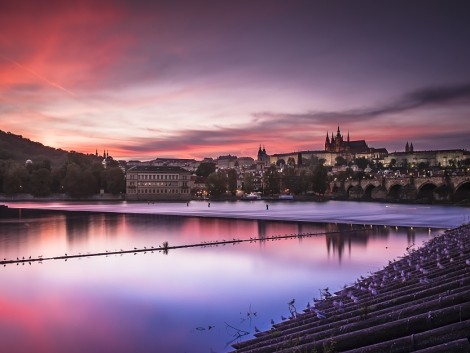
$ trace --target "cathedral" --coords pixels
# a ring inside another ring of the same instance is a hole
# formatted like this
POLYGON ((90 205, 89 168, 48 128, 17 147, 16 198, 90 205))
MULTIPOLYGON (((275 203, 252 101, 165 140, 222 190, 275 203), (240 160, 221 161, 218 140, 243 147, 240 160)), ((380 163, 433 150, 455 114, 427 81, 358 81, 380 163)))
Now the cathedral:
POLYGON ((368 153, 370 150, 365 141, 366 140, 362 140, 350 141, 349 131, 345 141, 342 134, 341 134, 339 126, 335 137, 332 131, 331 136, 331 140, 327 131, 325 143, 325 152, 342 153, 350 153, 354 154, 361 153, 368 153))
POLYGON ((263 148, 261 148, 261 145, 260 145, 257 156, 257 160, 258 162, 262 162, 266 165, 270 164, 269 163, 270 158, 266 151, 266 150, 263 145, 263 148))

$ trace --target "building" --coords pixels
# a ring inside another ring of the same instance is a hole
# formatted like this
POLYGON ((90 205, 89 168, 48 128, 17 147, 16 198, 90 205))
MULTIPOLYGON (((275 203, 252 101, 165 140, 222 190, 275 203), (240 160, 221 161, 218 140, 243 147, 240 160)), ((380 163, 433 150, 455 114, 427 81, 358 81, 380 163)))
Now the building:
POLYGON ((188 170, 196 170, 199 164, 195 159, 191 159, 171 158, 157 158, 151 161, 150 160, 150 165, 153 166, 172 166, 181 167, 188 170))
POLYGON ((464 161, 470 157, 470 152, 462 149, 437 150, 421 151, 415 151, 412 143, 409 145, 407 141, 405 148, 405 152, 397 152, 389 153, 384 159, 384 165, 388 167, 410 167, 412 168, 417 167, 421 164, 424 164, 430 167, 450 167, 459 166, 464 161))
POLYGON ((349 131, 346 139, 342 136, 339 126, 335 137, 332 132, 331 139, 327 131, 327 133, 325 141, 324 150, 310 150, 287 153, 275 154, 270 156, 270 164, 276 164, 279 160, 283 160, 285 164, 290 160, 294 160, 296 165, 308 164, 308 160, 315 158, 323 160, 326 166, 334 166, 338 157, 344 158, 347 162, 351 162, 356 158, 364 158, 377 161, 381 161, 387 156, 388 152, 385 148, 373 148, 368 146, 365 140, 350 140, 349 131))
POLYGON ((180 167, 168 166, 135 166, 127 170, 126 175, 126 200, 143 200, 147 201, 160 200, 189 200, 191 196, 191 188, 192 184, 190 172, 180 167))
POLYGON ((266 165, 264 166, 268 166, 270 162, 270 158, 266 151, 265 147, 261 148, 261 144, 260 146, 257 155, 257 162, 266 165))
POLYGON ((325 152, 342 153, 349 153, 353 154, 369 152, 369 148, 364 140, 350 141, 349 131, 345 141, 342 135, 338 125, 336 136, 333 136, 333 131, 331 134, 331 139, 329 138, 328 131, 325 140, 325 152))
POLYGON ((220 169, 234 169, 237 164, 237 156, 231 155, 230 154, 228 155, 219 156, 216 161, 217 167, 220 169))
POLYGON ((238 165, 238 167, 244 169, 244 168, 248 168, 255 164, 255 160, 251 157, 240 157, 237 159, 238 165))

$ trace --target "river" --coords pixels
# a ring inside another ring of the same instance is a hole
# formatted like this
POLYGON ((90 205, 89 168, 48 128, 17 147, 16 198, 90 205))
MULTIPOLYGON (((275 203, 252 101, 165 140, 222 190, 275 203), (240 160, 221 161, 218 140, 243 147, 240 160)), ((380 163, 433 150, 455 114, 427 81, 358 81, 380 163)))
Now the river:
POLYGON ((15 209, 12 216, 0 218, 0 257, 9 259, 111 251, 147 247, 150 251, 143 253, 6 265, 0 269, 0 328, 1 352, 227 352, 234 341, 251 337, 255 329, 268 330, 271 321, 280 322, 291 313, 287 304, 295 298, 295 308, 300 311, 326 288, 331 292, 378 268, 450 227, 469 221, 469 208, 342 202, 313 203, 301 202, 272 202, 266 210, 266 202, 210 202, 192 202, 188 203, 94 203, 8 203, 9 207, 15 209), (234 238, 258 240, 252 243, 171 250, 166 254, 151 251, 151 246, 157 247, 165 241, 172 245, 192 244, 234 238), (300 233, 327 233, 316 236, 274 241, 266 240, 269 236, 300 233), (45 210, 30 214, 24 208, 45 210))

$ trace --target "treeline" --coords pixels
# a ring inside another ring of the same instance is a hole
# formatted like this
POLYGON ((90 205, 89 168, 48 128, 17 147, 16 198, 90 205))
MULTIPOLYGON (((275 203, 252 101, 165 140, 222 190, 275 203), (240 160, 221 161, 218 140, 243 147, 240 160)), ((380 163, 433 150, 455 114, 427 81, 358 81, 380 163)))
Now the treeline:
POLYGON ((326 191, 328 187, 328 169, 324 164, 325 160, 318 160, 300 169, 294 165, 283 165, 282 167, 274 165, 269 166, 262 174, 257 171, 246 171, 239 175, 235 169, 230 169, 216 170, 215 164, 202 162, 195 174, 204 177, 208 193, 215 198, 229 193, 234 195, 241 184, 241 189, 246 193, 255 191, 260 192, 266 195, 274 195, 286 192, 298 195, 312 192, 319 195, 323 195, 326 191))
POLYGON ((29 159, 35 161, 42 161, 47 160, 55 167, 63 164, 67 158, 67 151, 46 146, 38 142, 32 141, 22 136, 0 130, 0 161, 25 161, 29 159))
POLYGON ((37 197, 43 197, 59 193, 66 193, 75 198, 85 197, 97 194, 102 190, 109 193, 118 194, 125 191, 125 176, 118 163, 110 157, 106 159, 106 167, 102 164, 103 158, 92 155, 86 155, 75 152, 70 152, 66 154, 65 162, 57 166, 53 165, 50 160, 34 161, 29 160, 23 163, 11 160, 0 160, 0 193, 11 195, 23 193, 30 194, 37 197))

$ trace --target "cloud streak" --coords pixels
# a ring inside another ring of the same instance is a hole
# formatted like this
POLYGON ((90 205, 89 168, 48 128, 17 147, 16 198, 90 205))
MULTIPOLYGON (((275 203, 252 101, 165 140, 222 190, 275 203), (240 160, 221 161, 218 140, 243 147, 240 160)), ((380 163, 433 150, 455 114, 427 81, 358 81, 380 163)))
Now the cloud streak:
POLYGON ((430 107, 444 107, 450 104, 455 105, 470 105, 470 83, 460 85, 423 88, 406 94, 394 102, 367 108, 355 109, 340 111, 316 111, 304 113, 285 113, 264 112, 254 113, 255 118, 263 120, 267 119, 281 128, 293 120, 327 124, 336 121, 343 122, 354 121, 359 119, 364 122, 393 114, 410 112, 416 109, 422 109, 430 107))

